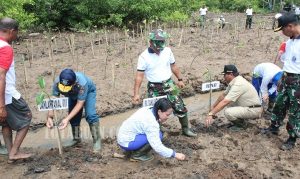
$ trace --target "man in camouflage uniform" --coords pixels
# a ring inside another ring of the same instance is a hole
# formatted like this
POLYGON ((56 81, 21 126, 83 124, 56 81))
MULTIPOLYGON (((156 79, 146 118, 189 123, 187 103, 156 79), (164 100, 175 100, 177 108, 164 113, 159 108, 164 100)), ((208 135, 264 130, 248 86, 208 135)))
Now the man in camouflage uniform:
POLYGON ((137 71, 135 81, 134 90, 133 103, 137 104, 140 101, 139 90, 145 74, 148 81, 148 97, 156 97, 160 96, 167 95, 169 100, 171 101, 174 112, 174 114, 178 117, 182 127, 182 131, 184 135, 191 137, 195 137, 197 135, 191 131, 188 125, 189 124, 187 114, 187 110, 184 103, 179 95, 179 91, 178 87, 182 88, 184 85, 179 68, 177 66, 172 52, 170 48, 166 47, 166 42, 167 34, 163 30, 159 29, 157 30, 153 30, 149 35, 149 39, 150 47, 145 50, 139 57, 137 67, 137 71), (171 78, 173 72, 178 81, 177 86, 171 78))
POLYGON ((276 32, 282 30, 284 35, 291 38, 286 42, 286 47, 283 70, 284 72, 282 79, 282 83, 279 87, 279 91, 273 111, 271 120, 271 124, 268 128, 263 130, 264 133, 272 133, 278 135, 279 131, 279 127, 281 126, 286 115, 286 112, 289 111, 288 114, 289 115, 288 120, 286 127, 289 137, 285 143, 281 147, 282 150, 288 150, 293 149, 295 145, 296 139, 300 137, 300 24, 295 14, 286 14, 278 18, 278 28, 274 30, 276 32))

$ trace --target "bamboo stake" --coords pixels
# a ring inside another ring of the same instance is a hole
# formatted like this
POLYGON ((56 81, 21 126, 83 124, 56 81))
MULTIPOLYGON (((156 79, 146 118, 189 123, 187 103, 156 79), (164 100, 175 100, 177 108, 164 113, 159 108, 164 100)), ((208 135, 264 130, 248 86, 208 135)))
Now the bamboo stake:
POLYGON ((59 153, 62 157, 63 152, 62 147, 61 137, 59 129, 57 117, 56 110, 52 110, 54 111, 54 117, 55 127, 57 134, 57 140, 59 151, 59 153))

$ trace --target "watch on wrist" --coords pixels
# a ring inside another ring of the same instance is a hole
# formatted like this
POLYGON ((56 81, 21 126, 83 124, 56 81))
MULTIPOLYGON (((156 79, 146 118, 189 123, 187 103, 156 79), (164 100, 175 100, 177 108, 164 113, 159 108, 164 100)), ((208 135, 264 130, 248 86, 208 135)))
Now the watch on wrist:
POLYGON ((178 78, 178 81, 183 81, 183 79, 182 78, 178 78))
POLYGON ((211 111, 210 113, 209 111, 208 116, 214 116, 214 115, 211 111))

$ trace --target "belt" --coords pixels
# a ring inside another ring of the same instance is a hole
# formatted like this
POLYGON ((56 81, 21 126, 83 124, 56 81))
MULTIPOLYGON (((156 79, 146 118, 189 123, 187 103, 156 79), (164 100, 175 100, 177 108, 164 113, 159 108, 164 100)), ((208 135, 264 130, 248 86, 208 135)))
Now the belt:
POLYGON ((150 82, 149 80, 149 83, 154 84, 161 84, 165 83, 170 80, 172 79, 170 78, 161 82, 150 82))
POLYGON ((250 108, 257 108, 262 106, 260 104, 258 105, 247 106, 250 108))

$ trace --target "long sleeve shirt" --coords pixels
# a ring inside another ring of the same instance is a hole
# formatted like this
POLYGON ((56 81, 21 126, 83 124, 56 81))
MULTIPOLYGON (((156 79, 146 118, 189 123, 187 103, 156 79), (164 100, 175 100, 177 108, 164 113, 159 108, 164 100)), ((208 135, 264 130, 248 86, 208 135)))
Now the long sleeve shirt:
POLYGON ((145 134, 149 143, 154 150, 156 152, 160 155, 167 158, 174 156, 175 154, 174 150, 170 149, 163 145, 160 139, 160 129, 159 124, 154 115, 151 107, 143 107, 136 112, 126 120, 123 122, 120 128, 117 136, 117 140, 118 144, 124 147, 128 147, 129 143, 133 141, 134 141, 135 137, 140 134, 145 134))

